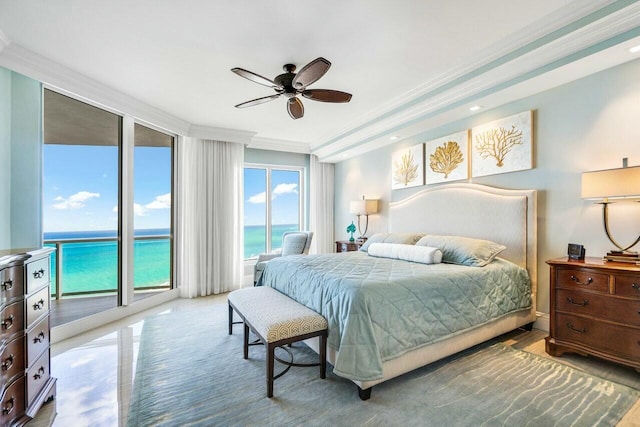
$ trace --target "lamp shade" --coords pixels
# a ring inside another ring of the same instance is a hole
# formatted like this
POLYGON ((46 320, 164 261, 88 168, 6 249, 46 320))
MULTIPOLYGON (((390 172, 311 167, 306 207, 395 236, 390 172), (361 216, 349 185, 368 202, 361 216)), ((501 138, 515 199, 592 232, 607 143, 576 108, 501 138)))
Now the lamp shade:
POLYGON ((367 215, 374 214, 378 212, 378 200, 362 200, 350 201, 350 213, 356 215, 367 215))
POLYGON ((640 198, 640 166, 628 167, 588 172, 582 173, 582 186, 581 195, 583 199, 633 198, 640 198))

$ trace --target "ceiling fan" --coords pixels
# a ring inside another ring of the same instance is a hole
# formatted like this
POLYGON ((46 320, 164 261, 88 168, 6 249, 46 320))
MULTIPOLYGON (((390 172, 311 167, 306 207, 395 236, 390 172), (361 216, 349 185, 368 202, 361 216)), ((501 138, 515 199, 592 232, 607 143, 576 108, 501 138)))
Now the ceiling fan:
POLYGON ((294 73, 296 66, 288 63, 283 66, 284 73, 277 76, 272 80, 241 68, 234 68, 230 70, 240 76, 259 84, 270 87, 275 90, 277 94, 254 99, 234 106, 238 109, 257 105, 274 100, 284 95, 287 99, 287 110, 292 119, 302 118, 304 114, 304 107, 301 101, 296 95, 300 94, 306 98, 317 101, 333 103, 345 103, 350 101, 352 95, 348 93, 334 90, 322 89, 307 89, 307 87, 318 80, 327 72, 332 64, 324 58, 319 57, 303 67, 298 73, 294 73))

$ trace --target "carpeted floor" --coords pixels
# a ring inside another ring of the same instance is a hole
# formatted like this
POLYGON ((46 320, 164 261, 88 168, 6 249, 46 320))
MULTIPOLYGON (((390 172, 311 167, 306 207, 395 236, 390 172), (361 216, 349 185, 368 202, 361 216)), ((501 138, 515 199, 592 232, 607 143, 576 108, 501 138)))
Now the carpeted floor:
MULTIPOLYGON (((464 426, 495 425, 524 426, 576 425, 581 426, 614 426, 640 396, 639 390, 593 376, 569 366, 497 343, 487 343, 374 387, 371 400, 364 402, 359 399, 354 384, 332 374, 330 367, 326 380, 319 379, 318 368, 293 368, 275 383, 273 400, 266 398, 264 374, 264 347, 250 347, 250 360, 243 360, 241 326, 237 324, 234 336, 227 335, 226 305, 218 304, 209 309, 163 314, 146 321, 142 334, 128 424, 132 426, 302 425, 335 426, 383 425, 388 426, 434 425, 464 426)), ((296 344, 293 349, 297 361, 315 361, 317 356, 303 344, 296 344)))

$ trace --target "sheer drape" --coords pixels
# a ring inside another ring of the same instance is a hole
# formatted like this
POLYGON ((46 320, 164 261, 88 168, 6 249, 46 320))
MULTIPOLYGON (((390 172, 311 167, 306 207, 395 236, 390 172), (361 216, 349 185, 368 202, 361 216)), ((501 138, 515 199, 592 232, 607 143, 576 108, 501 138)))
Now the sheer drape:
POLYGON ((178 247, 178 286, 182 297, 194 297, 220 293, 240 288, 242 284, 243 274, 243 205, 242 201, 243 187, 244 148, 242 144, 191 138, 184 138, 179 145, 178 247))
POLYGON ((329 253, 333 252, 334 242, 334 164, 319 162, 317 156, 311 154, 310 165, 310 230, 314 232, 314 237, 312 241, 310 253, 329 253))

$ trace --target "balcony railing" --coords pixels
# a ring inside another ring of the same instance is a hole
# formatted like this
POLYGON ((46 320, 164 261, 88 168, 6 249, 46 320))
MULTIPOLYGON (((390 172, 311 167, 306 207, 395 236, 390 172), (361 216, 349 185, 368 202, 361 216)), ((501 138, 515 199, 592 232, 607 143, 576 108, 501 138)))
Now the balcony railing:
MULTIPOLYGON (((51 272, 55 281, 52 285, 52 297, 59 299, 65 296, 78 296, 98 294, 113 294, 118 292, 118 237, 113 237, 100 238, 54 239, 43 240, 45 245, 55 247, 56 251, 52 257, 51 272), (74 275, 72 289, 64 292, 65 276, 74 275)), ((170 289, 171 265, 170 235, 155 235, 153 236, 138 236, 134 237, 134 291, 165 289, 170 289), (135 286, 139 282, 144 282, 142 286, 135 286)))

